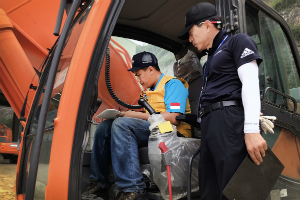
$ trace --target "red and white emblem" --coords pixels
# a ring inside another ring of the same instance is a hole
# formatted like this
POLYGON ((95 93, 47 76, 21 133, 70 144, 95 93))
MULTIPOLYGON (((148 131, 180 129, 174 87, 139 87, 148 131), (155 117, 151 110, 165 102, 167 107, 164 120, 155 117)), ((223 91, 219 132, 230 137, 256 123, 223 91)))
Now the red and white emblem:
POLYGON ((180 109, 180 103, 170 103, 170 109, 180 109))

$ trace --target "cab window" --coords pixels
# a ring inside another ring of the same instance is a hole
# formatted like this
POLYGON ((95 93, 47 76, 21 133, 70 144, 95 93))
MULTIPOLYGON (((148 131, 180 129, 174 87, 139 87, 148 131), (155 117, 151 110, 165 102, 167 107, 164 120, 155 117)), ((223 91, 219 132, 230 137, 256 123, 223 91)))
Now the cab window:
POLYGON ((146 51, 153 53, 157 58, 158 60, 158 64, 162 73, 169 76, 174 76, 173 67, 173 66, 176 61, 174 54, 171 52, 156 46, 143 42, 131 39, 113 36, 112 38, 115 40, 125 48, 128 52, 130 56, 131 59, 133 55, 134 55, 141 52, 146 51))
MULTIPOLYGON (((171 52, 156 46, 143 42, 127 38, 112 36, 109 45, 110 50, 110 54, 109 79, 110 83, 112 86, 113 91, 119 100, 128 103, 132 97, 136 98, 136 102, 131 102, 128 104, 137 104, 137 100, 139 99, 139 95, 141 91, 146 89, 139 84, 136 79, 132 80, 131 76, 135 75, 127 70, 131 68, 131 60, 134 55, 141 52, 146 51, 153 53, 157 58, 159 67, 162 73, 169 76, 174 76, 173 67, 176 62, 175 55, 171 52), (140 88, 138 92, 136 91, 128 93, 127 88, 130 87, 134 87, 136 86, 140 88), (118 73, 124 73, 127 74, 121 77, 117 75, 118 73), (118 84, 122 81, 122 85, 118 84), (119 77, 116 80, 115 77, 119 77)), ((111 99, 111 96, 101 96, 108 90, 101 85, 107 85, 107 81, 105 75, 105 68, 108 66, 103 66, 100 73, 98 85, 98 97, 103 101, 97 112, 93 117, 94 127, 104 119, 96 118, 97 115, 106 109, 111 108, 122 110, 126 110, 128 109, 118 104, 115 100, 111 99)), ((86 150, 91 150, 93 141, 89 139, 89 143, 86 150)), ((90 134, 90 138, 93 138, 93 130, 90 134)))
MULTIPOLYGON (((286 35, 283 31, 279 23, 270 18, 265 12, 256 10, 248 5, 246 10, 247 28, 247 33, 257 44, 259 54, 263 57, 263 61, 259 67, 259 77, 261 93, 262 96, 266 87, 271 87, 296 99, 299 106, 300 100, 300 86, 299 73, 297 70, 294 58, 286 35)), ((287 104, 287 106, 291 111, 293 108, 293 102, 285 102, 286 100, 280 95, 269 92, 266 100, 278 105, 283 104, 287 104)), ((297 113, 300 114, 300 109, 297 109, 297 113)))

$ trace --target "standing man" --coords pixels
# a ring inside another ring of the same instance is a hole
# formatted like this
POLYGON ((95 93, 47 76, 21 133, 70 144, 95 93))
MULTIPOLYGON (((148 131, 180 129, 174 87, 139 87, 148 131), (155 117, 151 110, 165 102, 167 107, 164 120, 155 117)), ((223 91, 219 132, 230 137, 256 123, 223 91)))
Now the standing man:
MULTIPOLYGON (((83 194, 95 194, 102 197, 108 197, 107 190, 110 185, 107 177, 109 173, 109 165, 112 161, 115 181, 122 194, 118 200, 142 200, 147 199, 145 190, 146 184, 142 181, 143 176, 141 172, 138 152, 138 148, 147 146, 150 133, 149 128, 150 124, 147 120, 151 114, 132 111, 121 112, 116 120, 106 120, 100 123, 97 128, 95 134, 91 160, 92 180, 89 186, 83 194)), ((162 115, 165 119, 175 125, 179 136, 191 137, 191 129, 190 125, 176 120, 176 116, 187 113, 190 114, 190 107, 188 99, 188 83, 182 79, 167 76, 160 72, 157 59, 154 54, 147 52, 142 52, 133 56, 132 68, 128 70, 134 73, 141 85, 146 88, 150 88, 150 90, 142 93, 154 110, 162 115), (172 103, 176 103, 180 106, 171 106, 172 103)))
POLYGON ((260 105, 260 99, 258 73, 258 65, 263 61, 257 52, 257 48, 255 42, 246 34, 238 34, 231 37, 227 35, 225 30, 221 30, 221 17, 217 15, 216 9, 212 4, 204 2, 191 7, 186 14, 185 28, 178 37, 181 39, 187 39, 200 51, 207 51, 208 57, 207 61, 204 67, 203 84, 199 104, 199 118, 201 118, 201 145, 199 169, 199 183, 201 199, 222 200, 227 199, 222 192, 229 181, 236 171, 248 152, 253 161, 258 165, 263 161, 267 147, 266 141, 261 136, 259 127, 260 105))

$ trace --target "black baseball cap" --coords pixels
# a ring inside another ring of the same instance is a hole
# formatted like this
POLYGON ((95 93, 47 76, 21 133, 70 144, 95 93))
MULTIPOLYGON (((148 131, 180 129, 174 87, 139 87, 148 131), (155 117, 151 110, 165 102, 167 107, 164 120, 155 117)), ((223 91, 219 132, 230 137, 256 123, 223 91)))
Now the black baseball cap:
POLYGON ((153 54, 149 52, 144 52, 146 51, 139 53, 134 55, 132 59, 132 68, 127 71, 133 71, 141 69, 145 67, 152 66, 158 66, 158 61, 154 54, 153 54))
POLYGON ((217 15, 217 13, 214 5, 211 4, 206 2, 201 2, 203 3, 198 3, 198 4, 194 6, 189 9, 185 16, 185 27, 183 31, 177 37, 183 40, 188 39, 189 36, 188 31, 191 29, 193 25, 201 20, 204 20, 210 17, 217 15))

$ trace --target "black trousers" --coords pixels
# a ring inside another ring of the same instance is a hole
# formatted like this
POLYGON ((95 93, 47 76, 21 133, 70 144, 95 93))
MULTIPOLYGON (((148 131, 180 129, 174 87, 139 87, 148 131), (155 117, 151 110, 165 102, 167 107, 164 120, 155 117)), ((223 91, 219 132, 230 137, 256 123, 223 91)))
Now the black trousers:
POLYGON ((244 112, 243 107, 232 106, 217 110, 216 110, 206 115, 202 116, 201 123, 201 145, 199 169, 199 187, 201 196, 201 200, 227 200, 227 199, 222 192, 247 154, 244 138, 244 112))

